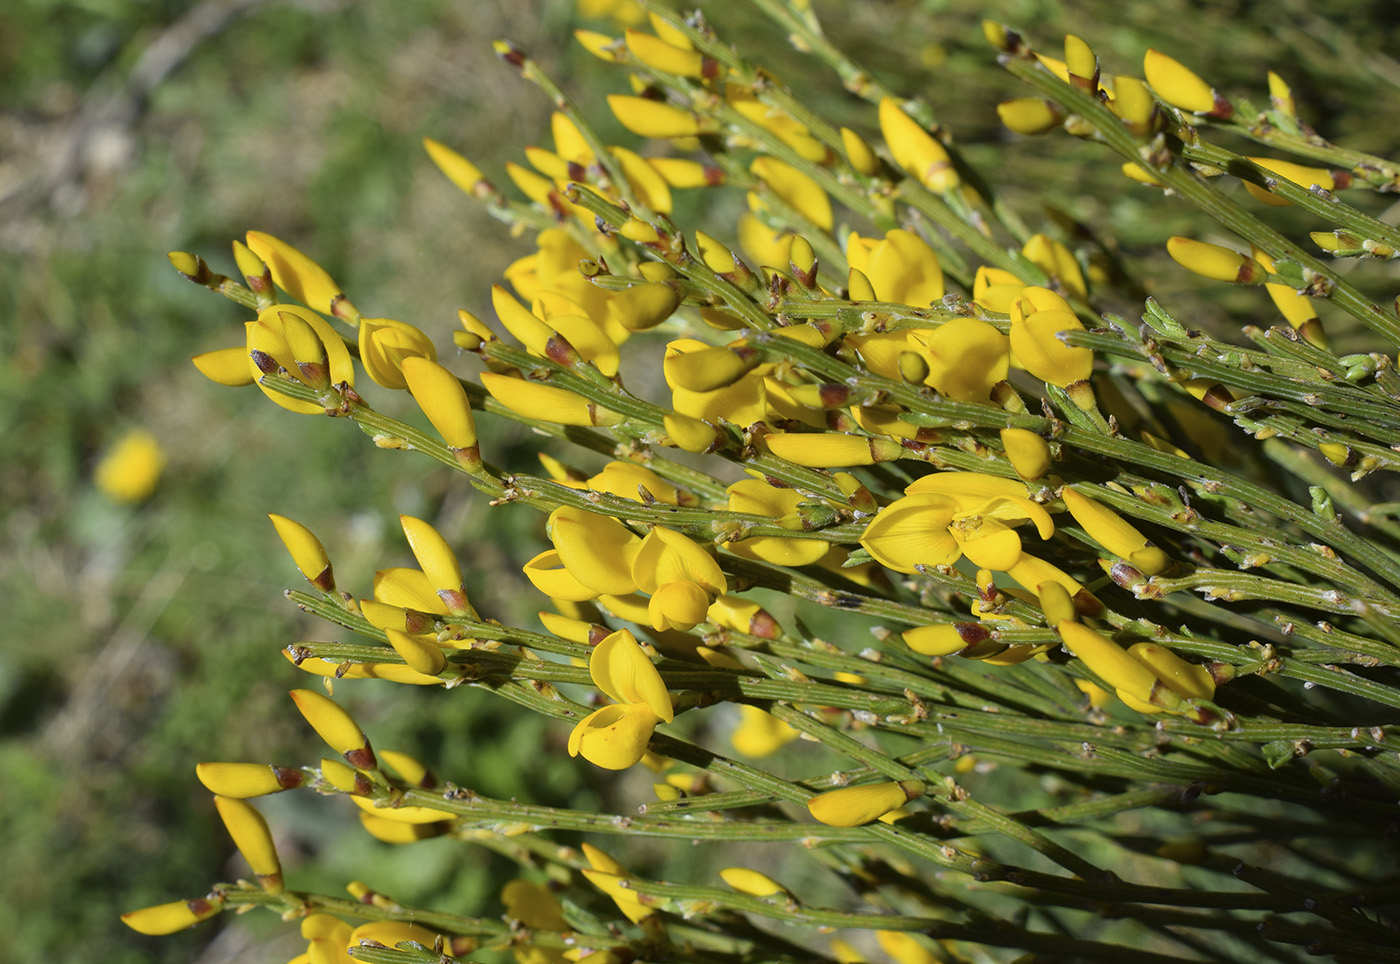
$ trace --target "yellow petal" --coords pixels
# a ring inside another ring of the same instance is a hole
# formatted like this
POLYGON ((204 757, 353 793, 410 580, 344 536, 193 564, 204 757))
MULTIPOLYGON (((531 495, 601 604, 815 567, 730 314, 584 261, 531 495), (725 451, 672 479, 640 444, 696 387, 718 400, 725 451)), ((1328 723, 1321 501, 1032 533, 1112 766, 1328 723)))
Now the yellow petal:
POLYGON ((929 190, 939 193, 958 187, 960 179, 945 148, 919 124, 905 113, 894 98, 888 96, 879 104, 879 121, 882 133, 897 164, 909 172, 929 190))
POLYGON ((494 189, 477 167, 460 154, 443 144, 430 138, 423 138, 423 145, 435 165, 463 192, 477 197, 494 193, 494 189))
POLYGON ((852 168, 858 173, 868 177, 878 174, 880 170, 880 160, 866 140, 850 128, 842 127, 840 132, 846 157, 852 168))
POLYGON ((572 730, 568 748, 571 756, 581 755, 590 762, 602 768, 616 770, 626 769, 641 761, 659 718, 646 703, 609 705, 587 716, 572 730))
POLYGON ((787 204, 824 230, 830 230, 833 223, 830 201, 822 188, 810 177, 787 163, 762 154, 750 164, 750 171, 787 204))
POLYGON ((672 138, 694 136, 702 131, 697 117, 689 112, 662 102, 639 97, 619 95, 607 95, 609 107, 622 125, 639 136, 651 138, 672 138))
POLYGON ((1026 481, 1038 479, 1048 471, 1052 460, 1049 444, 1038 434, 1025 429, 1007 428, 1000 431, 1000 437, 1008 459, 1019 476, 1026 481))
POLYGON ((673 718, 672 704, 664 683, 655 667, 630 632, 620 629, 601 641, 590 656, 589 664, 590 674, 600 690, 619 703, 638 703, 647 705, 656 717, 670 723, 673 718))
POLYGON ((739 704, 740 724, 731 736, 731 743, 736 751, 746 756, 757 759, 770 755, 785 745, 798 738, 799 732, 788 724, 762 709, 746 704, 739 704))
POLYGON ((754 896, 763 897, 786 893, 786 889, 768 876, 752 869, 737 867, 721 869, 719 874, 726 884, 737 891, 754 896))
POLYGON ((1173 106, 1194 113, 1207 113, 1219 117, 1229 116, 1230 106, 1203 80, 1191 70, 1169 56, 1154 49, 1149 49, 1144 56, 1144 71, 1147 81, 1162 99, 1173 106))
POLYGON ((1093 369, 1093 352, 1089 348, 1068 345, 1059 337, 1062 332, 1083 331, 1083 325, 1076 316, 1066 310, 1036 311, 1020 323, 1011 325, 1009 339, 1011 353, 1020 365, 1033 376, 1061 388, 1088 378, 1093 369))
POLYGON ((377 764, 368 739, 348 712, 325 695, 306 689, 295 689, 290 694, 302 715, 328 745, 343 756, 353 766, 359 769, 373 769, 377 764))
POLYGON ((197 369, 206 377, 219 384, 232 387, 239 387, 254 384, 255 378, 247 363, 247 353, 245 347, 234 347, 207 352, 194 356, 191 360, 197 369))
POLYGON ((413 325, 391 319, 366 319, 361 319, 358 331, 358 342, 361 362, 366 371, 377 384, 396 390, 405 389, 406 383, 401 369, 405 359, 417 357, 436 362, 436 351, 430 339, 413 325))
POLYGON ((264 764, 241 763, 202 762, 196 765, 196 774, 201 783, 212 792, 221 796, 240 799, 274 793, 300 786, 305 778, 301 770, 264 764))
POLYGON ((280 864, 269 828, 260 813, 252 806, 241 799, 215 796, 214 803, 236 847, 252 869, 265 890, 274 894, 282 893, 283 884, 280 864))
POLYGON ((155 936, 173 934, 218 914, 222 909, 222 901, 212 901, 203 897, 192 900, 171 902, 121 914, 122 922, 138 933, 155 936))
POLYGON ((535 381, 484 371, 480 376, 480 382, 493 397, 508 409, 526 418, 563 425, 598 426, 616 425, 625 420, 625 416, 595 404, 582 397, 564 389, 535 381))
POLYGON ((1086 533, 1111 553, 1120 557, 1134 560, 1134 565, 1146 575, 1155 575, 1165 569, 1169 560, 1161 549, 1149 546, 1145 537, 1115 511, 1088 497, 1075 489, 1065 488, 1060 494, 1067 508, 1086 533))
POLYGON ((1262 282, 1266 274, 1256 261, 1225 247, 1178 236, 1170 238, 1167 243, 1168 253, 1177 263, 1195 273, 1214 280, 1243 284, 1262 282))
POLYGON ((913 573, 919 565, 950 565, 961 555, 957 542, 947 530, 954 516, 956 504, 950 497, 935 494, 906 496, 881 509, 867 526, 860 540, 861 545, 881 564, 900 572, 913 573))
POLYGON ((1136 660, 1109 638, 1077 622, 1061 622, 1056 628, 1067 648, 1093 672, 1111 686, 1144 702, 1150 701, 1158 679, 1151 670, 1136 660))
POLYGON ((353 311, 340 287, 325 270, 296 248, 265 232, 249 231, 246 237, 248 246, 270 269, 276 285, 295 299, 317 311, 344 317, 358 317, 358 312, 353 311))
POLYGON ((839 827, 853 827, 872 822, 887 813, 902 806, 918 793, 906 792, 906 783, 889 782, 836 789, 819 794, 809 799, 807 805, 812 816, 821 823, 839 827))
POLYGON ((642 540, 615 519, 596 513, 570 507, 559 507, 549 516, 547 530, 565 568, 583 585, 597 593, 624 595, 635 591, 636 587, 632 574, 632 562, 642 540))

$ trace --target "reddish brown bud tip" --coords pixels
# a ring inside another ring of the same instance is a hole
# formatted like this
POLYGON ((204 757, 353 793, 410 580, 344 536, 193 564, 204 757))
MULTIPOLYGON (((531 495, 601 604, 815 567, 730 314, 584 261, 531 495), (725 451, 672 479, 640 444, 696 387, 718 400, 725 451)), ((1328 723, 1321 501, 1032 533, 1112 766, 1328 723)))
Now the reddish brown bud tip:
POLYGON ((370 770, 377 768, 377 762, 371 747, 365 746, 346 751, 343 755, 345 759, 349 764, 357 769, 370 770))

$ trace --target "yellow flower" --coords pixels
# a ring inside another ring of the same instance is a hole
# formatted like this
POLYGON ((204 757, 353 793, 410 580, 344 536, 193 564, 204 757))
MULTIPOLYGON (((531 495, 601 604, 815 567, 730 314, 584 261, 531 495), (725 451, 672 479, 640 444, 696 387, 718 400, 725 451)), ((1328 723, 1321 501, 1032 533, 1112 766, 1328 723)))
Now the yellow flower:
POLYGON ((847 238, 847 253, 850 266, 862 272, 869 281, 876 295, 876 300, 925 307, 943 297, 944 286, 940 263, 935 252, 920 236, 904 229, 894 229, 887 232, 883 239, 860 238, 852 232, 847 238))
POLYGON ((1053 534, 1053 521, 1042 507, 1026 498, 1025 483, 976 473, 944 472, 923 477, 906 487, 906 496, 882 508, 863 533, 860 544, 880 563, 899 572, 914 573, 918 566, 950 565, 964 555, 979 567, 1008 571, 1022 559, 1020 536, 1010 527, 1025 521, 1033 522, 1042 540, 1053 534))
POLYGON ((1087 534, 1111 553, 1124 559, 1144 574, 1150 576, 1160 573, 1168 566, 1169 558, 1160 548, 1150 545, 1142 534, 1114 511, 1074 489, 1065 488, 1060 495, 1071 514, 1087 534))
POLYGON ((354 368, 350 354, 339 334, 322 318, 311 310, 293 305, 275 305, 260 312, 257 321, 245 323, 248 365, 261 390, 278 405, 291 411, 304 414, 322 414, 325 410, 321 404, 293 399, 261 383, 264 376, 283 376, 299 381, 312 388, 323 389, 342 382, 354 385, 354 368))
POLYGON ((593 594, 628 595, 638 588, 632 573, 632 563, 642 541, 615 518, 584 510, 562 506, 552 512, 547 522, 546 530, 555 547, 559 562, 570 575, 593 594))
POLYGON ((155 437, 145 430, 134 430, 124 435, 109 450, 96 467, 94 481, 99 490, 110 500, 121 503, 141 502, 149 498, 155 490, 165 463, 165 457, 155 437))
POLYGON ((596 686, 616 703, 598 710, 581 720, 570 735, 568 747, 571 756, 583 755, 585 759, 603 768, 619 770, 628 768, 642 759, 655 726, 661 722, 672 722, 674 715, 671 700, 660 674, 630 632, 622 629, 606 637, 594 650, 589 659, 590 674, 596 686))
POLYGON ((298 787, 304 782, 304 775, 301 770, 264 764, 245 763, 202 762, 196 765, 196 774, 201 783, 212 792, 224 797, 244 798, 264 795, 298 787))
MULTIPOLYGON (((745 479, 734 483, 727 488, 729 511, 771 516, 786 528, 801 530, 803 525, 794 513, 805 498, 796 490, 789 488, 778 488, 760 479, 745 479)), ((725 544, 728 550, 741 557, 761 560, 784 566, 802 566, 814 563, 826 555, 829 544, 821 540, 765 536, 740 540, 725 544)))
POLYGON ((788 893, 785 887, 761 872, 747 868, 733 867, 724 869, 719 872, 724 882, 736 891, 758 897, 766 897, 788 893))
POLYGON ((740 724, 731 736, 731 743, 736 751, 751 758, 760 758, 770 755, 799 736, 799 731, 766 711, 747 704, 739 704, 740 724))
POLYGON ((149 935, 166 935, 175 933, 218 914, 222 909, 222 901, 203 898, 171 902, 121 914, 122 922, 139 933, 149 935))
POLYGON ((408 387, 401 369, 407 358, 423 358, 435 362, 437 358, 435 349, 430 339, 413 325, 387 318, 371 319, 361 319, 359 330, 359 348, 361 363, 373 381, 387 388, 401 390, 408 387))
POLYGON ((502 900, 505 905, 507 916, 530 928, 560 931, 570 930, 563 917, 561 904, 547 886, 523 879, 516 879, 507 883, 502 890, 502 900))
POLYGON ((607 853, 585 842, 581 847, 592 868, 581 870, 584 876, 614 901, 625 916, 635 923, 640 923, 657 912, 643 903, 639 894, 625 883, 633 877, 625 868, 607 853))
POLYGON ((1231 105, 1207 83, 1192 71, 1171 57, 1154 49, 1149 49, 1144 56, 1144 73, 1148 82, 1162 100, 1185 111, 1221 118, 1229 117, 1233 109, 1231 105))
POLYGON ((1022 296, 1013 303, 1011 311, 1010 349, 1012 361, 1038 379, 1062 388, 1088 378, 1093 366, 1093 354, 1090 349, 1068 345, 1059 336, 1064 333, 1084 330, 1083 325, 1060 297, 1047 289, 1029 287, 1022 290, 1022 296))
POLYGON ((359 319, 359 313, 327 272, 302 252, 283 241, 265 232, 249 231, 246 236, 247 247, 263 261, 271 271, 274 283, 294 298, 316 311, 355 321, 359 319))
POLYGON ((945 147, 918 123, 902 110, 897 100, 888 96, 879 104, 879 121, 882 133, 896 163, 910 173, 929 190, 938 193, 956 188, 961 182, 945 147))
POLYGON ((263 889, 272 894, 280 894, 284 888, 280 863, 269 828, 260 813, 251 805, 240 799, 215 795, 214 800, 217 809, 236 847, 252 869, 263 889))
POLYGON ((727 580, 719 565, 707 550, 681 533, 657 525, 641 542, 632 558, 631 575, 637 589, 651 595, 648 609, 652 627, 657 630, 674 629, 686 632, 704 619, 712 601, 727 590, 727 580))
POLYGON ((853 827, 869 823, 922 795, 922 785, 916 781, 902 781, 846 787, 818 794, 808 800, 807 805, 812 816, 821 823, 839 827, 853 827))

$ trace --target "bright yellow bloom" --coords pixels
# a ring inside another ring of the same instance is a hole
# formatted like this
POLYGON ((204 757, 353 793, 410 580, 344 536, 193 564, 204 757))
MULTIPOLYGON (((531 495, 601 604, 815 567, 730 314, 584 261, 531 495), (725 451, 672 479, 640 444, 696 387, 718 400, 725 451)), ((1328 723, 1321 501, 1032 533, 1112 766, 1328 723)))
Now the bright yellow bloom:
POLYGON ((376 760, 368 739, 349 713, 325 695, 306 689, 296 689, 290 693, 300 712, 327 744, 357 769, 368 770, 375 768, 376 760))
POLYGON ((440 142, 424 137, 423 146, 436 166, 463 192, 476 197, 490 197, 495 191, 480 170, 463 156, 440 142))
POLYGON ((632 132, 642 137, 662 139, 692 136, 701 133, 701 124, 696 115, 665 103, 640 97, 617 95, 608 95, 607 99, 610 108, 621 124, 632 132))
POLYGON ((1053 102, 1037 97, 1018 97, 997 104, 997 114, 1003 125, 1014 132, 1029 136, 1041 134, 1051 130, 1060 125, 1065 117, 1064 111, 1053 102))
POLYGON ((1176 236, 1169 239, 1167 243, 1168 254, 1180 265, 1195 273, 1214 280, 1240 284, 1260 283, 1265 279, 1266 273, 1258 262, 1228 248, 1183 237, 1176 236))
POLYGON ((637 589, 650 595, 649 614, 652 627, 658 630, 673 629, 687 631, 703 620, 712 602, 727 589, 726 577, 709 551, 682 534, 657 525, 641 541, 632 557, 631 576, 637 589))
POLYGON ((787 893, 786 888, 766 875, 752 869, 736 867, 722 869, 719 873, 724 882, 736 891, 758 897, 767 897, 787 893))
POLYGON ((507 883, 502 890, 502 900, 505 905, 507 916, 532 929, 566 931, 570 929, 563 917, 561 904, 547 886, 523 879, 516 879, 507 883))
POLYGON ((1026 498, 1026 487, 1022 482, 974 473, 950 472, 927 475, 906 487, 906 496, 882 508, 863 533, 860 544, 880 563, 899 572, 913 573, 920 566, 950 565, 964 555, 980 567, 1008 571, 1021 560, 1021 539, 1011 526, 1027 521, 1033 521, 1042 540, 1053 534, 1053 522, 1042 507, 1026 498))
POLYGON ((887 232, 883 239, 860 238, 852 232, 847 238, 847 254, 850 267, 860 270, 870 282, 877 300, 919 307, 926 307, 942 298, 945 290, 941 268, 937 255, 923 238, 906 229, 894 229, 887 232))
POLYGON ((883 951, 898 964, 940 964, 942 958, 931 951, 913 934, 901 931, 882 931, 875 931, 877 942, 883 951))
POLYGON ((585 856, 592 868, 581 871, 585 877, 614 901, 622 912, 634 923, 638 923, 655 914, 654 910, 643 904, 636 891, 624 884, 632 875, 619 863, 607 853, 585 842, 581 846, 585 856))
POLYGON ((568 748, 571 756, 581 755, 599 767, 618 770, 628 768, 641 760, 656 724, 673 721, 674 716, 671 700, 660 674, 630 632, 621 630, 606 637, 594 650, 589 659, 590 674, 597 688, 616 702, 581 719, 570 735, 568 748))
POLYGON ((1154 49, 1149 49, 1144 56, 1144 73, 1148 82, 1162 100, 1183 110, 1194 113, 1203 113, 1213 117, 1226 118, 1232 113, 1231 105, 1195 73, 1174 59, 1154 49))
POLYGON ((625 417, 621 414, 605 408, 567 390, 530 380, 484 371, 480 376, 480 382, 492 396, 507 408, 523 417, 556 424, 588 426, 607 426, 619 424, 625 417))
POLYGON ((217 809, 237 849, 248 863, 264 890, 272 894, 280 894, 284 887, 280 863, 269 828, 260 813, 252 806, 241 799, 225 797, 215 795, 214 800, 217 809))
POLYGON ((212 792, 220 796, 240 799, 274 793, 300 786, 304 780, 303 772, 297 769, 252 763, 200 762, 196 767, 196 774, 201 783, 212 792))
POLYGON ((291 411, 304 414, 322 414, 325 410, 322 405, 293 399, 262 384, 261 377, 283 374, 311 387, 321 389, 343 382, 350 385, 354 384, 354 368, 350 354, 339 335, 323 318, 308 309, 293 305, 274 305, 259 313, 257 321, 245 324, 249 370, 266 395, 279 405, 291 411))
POLYGON ((428 522, 406 515, 400 515, 400 522, 411 549, 436 596, 446 607, 449 613, 475 619, 477 614, 467 599, 460 563, 444 537, 428 522))
MULTIPOLYGON (((816 181, 787 163, 768 156, 759 156, 750 164, 750 172, 763 183, 785 203, 824 230, 830 230, 833 223, 831 204, 826 194, 816 181)), ((749 197, 750 208, 757 213, 764 207, 763 195, 750 192, 749 197)))
POLYGON ((246 236, 248 246, 271 270, 274 283, 284 291, 313 310, 356 321, 360 314, 348 300, 339 286, 327 272, 302 252, 283 241, 265 232, 249 231, 246 236))
POLYGON ((869 823, 922 795, 922 785, 916 781, 902 781, 846 787, 817 794, 807 801, 808 810, 815 819, 830 826, 853 827, 869 823))
MULTIPOLYGON (((734 483, 727 488, 729 511, 772 516, 786 527, 800 530, 803 524, 794 514, 804 498, 798 491, 790 488, 778 488, 760 479, 745 479, 734 483)), ((814 563, 826 555, 829 544, 821 540, 765 536, 740 540, 725 544, 728 550, 744 558, 757 559, 785 566, 802 566, 814 563)))
POLYGON ((1168 566, 1169 559, 1161 549, 1150 545, 1140 532, 1115 512, 1074 489, 1066 488, 1060 494, 1066 506, 1085 532, 1111 553, 1124 559, 1147 576, 1158 574, 1168 566))
POLYGON ((426 416, 461 463, 469 466, 481 463, 474 419, 469 400, 460 380, 445 368, 426 357, 406 357, 401 364, 401 371, 407 387, 426 416))
POLYGON ((401 370, 406 359, 422 358, 435 362, 437 358, 436 351, 430 339, 413 325, 387 318, 367 319, 361 319, 358 331, 361 363, 373 381, 387 388, 399 390, 406 388, 407 384, 401 370))
POLYGON ((956 188, 960 183, 960 179, 944 146, 919 124, 905 113, 894 98, 888 96, 879 104, 879 121, 882 133, 896 163, 910 173, 929 190, 939 193, 956 188))
POLYGON ((1012 360, 1035 377, 1062 388, 1089 377, 1094 363, 1091 349, 1067 345, 1060 336, 1063 332, 1084 331, 1083 325, 1060 297, 1047 289, 1027 287, 1012 305, 1011 317, 1010 346, 1012 360))
POLYGON ((143 502, 154 493, 165 463, 165 456, 154 436, 142 429, 125 433, 112 447, 96 466, 94 481, 98 489, 110 500, 121 503, 143 502))
POLYGON ((1057 279, 1068 293, 1082 298, 1087 296, 1087 288, 1082 271, 1072 252, 1063 244, 1050 238, 1044 234, 1036 234, 1027 240, 1022 249, 1023 255, 1052 278, 1057 279))
POLYGON ((766 711, 747 704, 739 704, 740 724, 731 735, 731 743, 736 751, 751 758, 760 758, 770 755, 799 736, 799 731, 766 711))
POLYGON ((1094 673, 1115 689, 1117 695, 1135 709, 1151 713, 1175 708, 1180 703, 1180 695, 1160 683, 1155 673, 1144 663, 1137 660, 1106 636, 1077 622, 1062 622, 1056 627, 1066 647, 1094 673))
POLYGON ((1051 451, 1048 443, 1039 435, 1024 429, 1007 428, 1000 431, 1000 435, 1007 457, 1019 476, 1027 482, 1040 478, 1048 471, 1052 461, 1051 451))
POLYGON ((843 147, 848 161, 853 169, 858 173, 869 177, 879 173, 881 161, 869 144, 861 135, 847 127, 841 127, 840 131, 843 147))
POLYGON ((222 901, 205 898, 199 898, 191 900, 171 902, 121 914, 122 922, 138 933, 155 936, 173 934, 218 914, 222 909, 222 901))
POLYGON ((560 562, 570 575, 594 594, 626 595, 636 591, 637 586, 632 573, 634 558, 643 541, 615 518, 562 505, 552 512, 547 522, 546 530, 555 547, 560 562))
POLYGON ((321 542, 309 529, 291 519, 275 514, 269 514, 270 519, 300 572, 315 588, 323 592, 334 592, 335 582, 331 563, 321 542))

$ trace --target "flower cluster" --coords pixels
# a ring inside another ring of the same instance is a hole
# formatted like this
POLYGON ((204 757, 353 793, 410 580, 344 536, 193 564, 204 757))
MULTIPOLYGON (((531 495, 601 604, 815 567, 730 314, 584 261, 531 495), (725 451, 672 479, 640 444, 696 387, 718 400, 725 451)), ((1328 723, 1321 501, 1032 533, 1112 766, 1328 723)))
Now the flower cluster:
MULTIPOLYGON (((1347 930, 1354 895, 1343 886, 1246 868, 1223 832, 1209 846, 1260 894, 1236 902, 1237 885, 1201 896, 1191 878, 1143 871, 1143 845, 1111 822, 1123 808, 1154 808, 1151 830, 1249 822, 1214 793, 1248 794, 1288 810, 1297 838, 1328 840, 1338 806, 1367 828, 1388 822, 1396 745, 1384 729, 1342 725, 1342 701, 1314 706, 1312 689, 1390 708, 1400 590, 1399 533, 1358 482, 1400 468, 1393 348, 1400 321, 1259 218, 1284 203, 1340 225, 1321 246, 1336 256, 1392 257, 1395 231, 1330 194, 1349 185, 1394 190, 1395 168, 1303 137, 1281 80, 1262 122, 1164 53, 1147 51, 1141 77, 1104 74, 1087 43, 1070 35, 1060 60, 997 23, 984 28, 1006 69, 1036 92, 1000 105, 1001 121, 1026 137, 1061 129, 1122 154, 1127 174, 1194 205, 1241 235, 1249 254, 1189 238, 1162 239, 1170 260, 1213 282, 1264 286, 1286 324, 1251 333, 1256 349, 1183 325, 1150 299, 1138 324, 1108 310, 1136 290, 1108 247, 1052 224, 1030 231, 959 152, 926 103, 886 90, 829 45, 807 3, 759 4, 870 103, 863 130, 829 125, 778 79, 725 44, 699 14, 683 18, 651 4, 617 36, 580 30, 582 47, 627 74, 630 92, 607 97, 615 121, 641 141, 609 144, 526 52, 501 42, 497 54, 553 99, 550 139, 505 168, 514 196, 445 143, 425 143, 441 172, 535 244, 490 292, 491 318, 462 310, 452 358, 411 323, 365 316, 311 256, 262 231, 233 246, 241 283, 216 275, 194 254, 171 254, 179 271, 248 307, 244 344, 193 360, 216 383, 257 386, 283 409, 356 421, 379 446, 426 453, 491 502, 539 509, 546 543, 521 569, 548 606, 537 629, 502 624, 470 601, 465 549, 424 518, 399 519, 415 566, 379 569, 368 598, 347 593, 320 538, 280 514, 271 521, 311 591, 289 593, 301 606, 357 634, 357 642, 298 641, 283 652, 301 670, 330 681, 366 679, 492 693, 558 722, 557 752, 614 772, 642 765, 657 781, 634 817, 500 800, 439 780, 411 754, 377 749, 344 707, 313 689, 292 692, 297 709, 335 753, 311 767, 209 761, 198 769, 254 879, 125 916, 142 933, 170 932, 233 907, 265 903, 301 920, 307 961, 338 960, 370 947, 379 962, 510 947, 519 962, 856 958, 843 939, 820 952, 735 921, 740 914, 871 932, 896 961, 938 960, 918 933, 981 949, 1005 945, 1052 957, 1133 957, 1132 947, 1067 936, 1059 918, 1111 885, 1115 911, 1149 935, 1180 926, 1202 947, 1261 909, 1318 913, 1314 946, 1359 959, 1386 928, 1347 930), (266 824, 244 798, 301 787, 352 798, 367 833, 394 845, 444 835, 494 848, 534 870, 502 891, 503 920, 405 908, 358 885, 357 902, 289 890, 266 824), (754 867, 726 868, 722 888, 647 879, 595 846, 559 847, 540 836, 551 829, 722 842, 802 840, 860 892, 850 906, 821 907, 754 867), (579 446, 568 455, 540 451, 538 468, 497 466, 475 423, 482 411, 579 446), (1312 159, 1352 159, 1352 172, 1234 154, 1205 140, 1212 124, 1312 159), (742 194, 728 223, 681 229, 680 194, 742 194), (1379 353, 1333 355, 1314 307, 1324 303, 1352 336, 1391 339, 1379 353), (394 418, 377 393, 407 392, 426 421, 394 418), (1031 900, 1051 926, 1006 911, 1005 895, 1031 900), (1011 785, 1038 803, 1026 810, 997 798, 1011 785), (859 642, 842 621, 853 613, 875 629, 859 642), (1338 520, 1344 511, 1376 530, 1371 540, 1338 520), (1180 919, 1151 909, 1176 903, 1198 909, 1180 919), (1301 762, 1313 750, 1339 754, 1328 765, 1301 762)), ((1289 941, 1293 926, 1264 921, 1265 939, 1289 941)))

